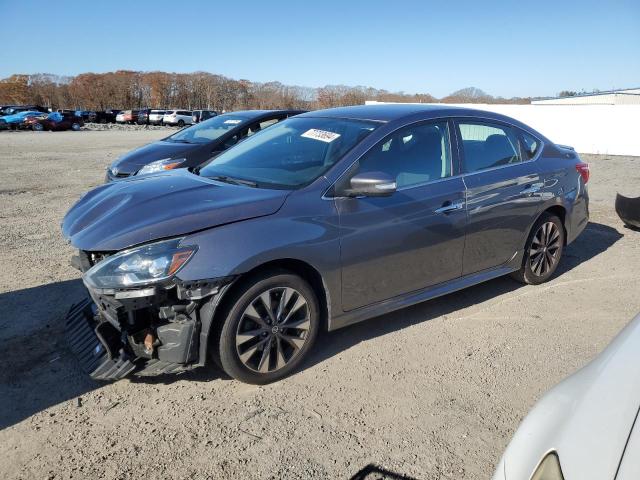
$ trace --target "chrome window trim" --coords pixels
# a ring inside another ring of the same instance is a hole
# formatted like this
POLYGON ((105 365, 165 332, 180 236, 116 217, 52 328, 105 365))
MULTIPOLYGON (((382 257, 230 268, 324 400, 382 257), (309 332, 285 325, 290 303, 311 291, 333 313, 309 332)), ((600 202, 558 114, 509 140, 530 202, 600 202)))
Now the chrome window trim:
MULTIPOLYGON (((516 166, 525 164, 537 161, 540 157, 546 145, 538 136, 533 134, 530 132, 525 130, 518 126, 505 121, 488 119, 485 117, 454 117, 453 119, 459 130, 457 118, 480 118, 499 125, 501 122, 513 128, 523 131, 536 139, 540 145, 536 154, 533 158, 515 163, 497 166, 479 170, 472 172, 461 172, 462 177, 469 176, 516 166)), ((463 144, 459 146, 462 150, 462 163, 461 167, 464 166, 464 146, 463 144)), ((464 141, 460 138, 460 144, 464 141)))
MULTIPOLYGON (((484 116, 470 115, 466 115, 445 115, 417 121, 403 125, 390 132, 387 136, 393 135, 399 130, 403 128, 417 123, 434 121, 452 121, 457 128, 458 119, 466 119, 477 120, 500 124, 501 123, 525 132, 538 140, 540 144, 538 151, 535 156, 531 159, 514 164, 510 164, 489 168, 468 173, 461 172, 451 176, 433 180, 419 184, 400 188, 396 191, 403 191, 410 188, 422 187, 429 184, 460 177, 464 180, 465 176, 469 176, 524 164, 537 161, 540 157, 547 144, 535 134, 528 130, 506 120, 498 120, 484 116)), ((336 185, 351 168, 358 161, 378 144, 378 142, 364 152, 348 165, 338 177, 323 193, 321 197, 322 200, 329 200, 349 198, 364 198, 361 197, 327 196, 328 192, 336 185)), ((452 165, 451 166, 453 172, 453 155, 451 141, 451 132, 449 128, 449 139, 452 165)), ((458 145, 458 149, 463 148, 463 145, 458 145)))

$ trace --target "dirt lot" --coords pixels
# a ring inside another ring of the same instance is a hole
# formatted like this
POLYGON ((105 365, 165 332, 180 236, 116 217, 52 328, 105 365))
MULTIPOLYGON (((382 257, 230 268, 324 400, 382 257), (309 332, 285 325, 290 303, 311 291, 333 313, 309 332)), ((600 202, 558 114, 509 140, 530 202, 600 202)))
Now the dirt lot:
POLYGON ((289 379, 261 388, 225 379, 214 368, 157 380, 126 380, 111 384, 93 383, 78 370, 61 337, 64 311, 83 295, 78 273, 67 264, 72 250, 61 237, 59 227, 62 216, 82 192, 102 182, 105 167, 122 152, 166 135, 164 130, 143 131, 94 131, 47 133, 0 133, 0 262, 3 272, 0 283, 0 478, 348 478, 370 464, 419 479, 487 479, 521 418, 544 391, 593 358, 640 309, 640 233, 625 229, 612 209, 616 190, 640 196, 640 158, 583 156, 592 163, 592 223, 577 241, 568 248, 558 276, 545 286, 524 287, 504 278, 323 336, 303 370, 289 379))

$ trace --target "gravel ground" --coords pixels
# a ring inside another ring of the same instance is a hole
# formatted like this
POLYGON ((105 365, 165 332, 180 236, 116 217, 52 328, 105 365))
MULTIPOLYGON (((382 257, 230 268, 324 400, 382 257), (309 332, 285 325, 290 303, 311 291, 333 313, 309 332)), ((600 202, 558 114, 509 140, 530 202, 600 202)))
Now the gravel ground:
POLYGON ((612 208, 616 190, 640 196, 640 158, 584 155, 591 164, 592 223, 566 253, 558 276, 543 286, 520 286, 505 277, 320 337, 314 353, 301 372, 276 384, 262 387, 245 385, 224 377, 214 368, 152 380, 126 380, 110 384, 92 382, 78 370, 61 336, 64 312, 83 295, 79 275, 67 264, 72 250, 63 240, 58 226, 63 215, 82 192, 101 183, 106 166, 121 153, 166 135, 166 130, 143 130, 0 134, 0 246, 0 260, 4 271, 0 279, 0 438, 0 478, 348 478, 369 464, 418 479, 489 479, 502 452, 521 419, 542 393, 595 356, 640 309, 640 233, 624 228, 612 208))

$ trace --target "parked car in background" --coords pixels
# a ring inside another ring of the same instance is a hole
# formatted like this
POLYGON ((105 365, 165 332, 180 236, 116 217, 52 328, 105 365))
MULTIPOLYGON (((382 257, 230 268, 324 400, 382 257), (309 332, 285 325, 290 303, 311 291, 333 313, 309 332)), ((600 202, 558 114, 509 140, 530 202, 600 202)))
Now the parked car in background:
POLYGON ((117 159, 107 170, 105 181, 107 182, 137 174, 143 174, 170 169, 195 167, 206 161, 245 138, 270 125, 301 112, 296 110, 252 110, 235 112, 217 116, 157 141, 132 151, 117 159))
POLYGON ((29 117, 24 121, 24 126, 34 131, 61 131, 68 130, 79 131, 84 124, 82 117, 69 113, 62 113, 60 120, 57 119, 51 114, 47 116, 29 117))
POLYGON ((42 112, 34 110, 28 110, 24 111, 20 111, 20 112, 0 117, 0 129, 17 129, 23 127, 25 120, 29 117, 47 115, 42 112))
MULTIPOLYGON (((588 167, 572 149, 558 146, 530 127, 503 115, 464 108, 405 104, 348 107, 309 112, 285 120, 256 133, 198 169, 170 171, 100 186, 83 196, 63 219, 63 234, 79 252, 75 260, 92 300, 75 306, 68 316, 70 340, 82 364, 96 378, 121 378, 135 370, 142 376, 202 367, 210 358, 230 376, 248 383, 266 384, 292 373, 308 355, 321 328, 333 330, 507 274, 526 284, 539 284, 549 280, 558 268, 565 244, 570 244, 588 224, 588 167)), ((228 113, 179 132, 175 140, 195 141, 220 132, 205 126, 242 119, 228 113), (202 135, 190 135, 200 128, 202 135)))
POLYGON ((163 117, 163 123, 166 125, 182 127, 186 125, 191 125, 193 122, 192 115, 192 111, 182 110, 167 110, 163 117))
POLYGON ((195 124, 213 117, 217 115, 219 113, 213 110, 194 110, 192 114, 192 123, 195 124))
POLYGON ((110 123, 116 123, 116 116, 121 110, 111 109, 109 110, 99 111, 95 112, 95 117, 94 122, 103 124, 110 123))
POLYGON ((165 110, 152 109, 149 114, 149 123, 153 125, 163 125, 163 119, 165 112, 165 110))
POLYGON ((530 479, 535 480, 635 480, 640 478, 640 424, 637 420, 640 406, 640 315, 637 315, 599 355, 586 366, 554 387, 539 400, 518 428, 499 463, 494 476, 494 480, 530 479))
POLYGON ((84 121, 89 122, 94 122, 96 118, 96 112, 93 111, 77 110, 73 113, 84 121))
POLYGON ((136 122, 137 124, 142 125, 146 124, 148 122, 148 118, 151 111, 151 109, 139 109, 138 114, 136 122))
POLYGON ((0 116, 13 115, 21 112, 30 111, 35 111, 43 113, 47 113, 50 111, 45 107, 34 105, 3 105, 0 109, 0 116))
POLYGON ((116 123, 127 124, 133 124, 137 122, 138 116, 138 110, 124 110, 119 112, 116 116, 116 123))

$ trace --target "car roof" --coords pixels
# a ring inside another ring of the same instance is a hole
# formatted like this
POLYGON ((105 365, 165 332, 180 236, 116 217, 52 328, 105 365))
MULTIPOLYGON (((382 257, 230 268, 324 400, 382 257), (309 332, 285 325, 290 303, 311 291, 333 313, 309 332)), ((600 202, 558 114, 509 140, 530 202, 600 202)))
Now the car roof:
POLYGON ((256 118, 262 116, 274 114, 298 114, 306 111, 303 110, 296 110, 278 109, 273 110, 244 110, 227 112, 222 115, 236 116, 246 118, 256 118))
POLYGON ((454 106, 443 104, 379 104, 375 105, 364 105, 341 107, 313 111, 299 115, 302 117, 315 117, 340 118, 375 121, 384 123, 423 113, 423 118, 433 118, 443 116, 481 116, 487 118, 492 118, 499 119, 504 116, 490 112, 474 109, 454 106))

